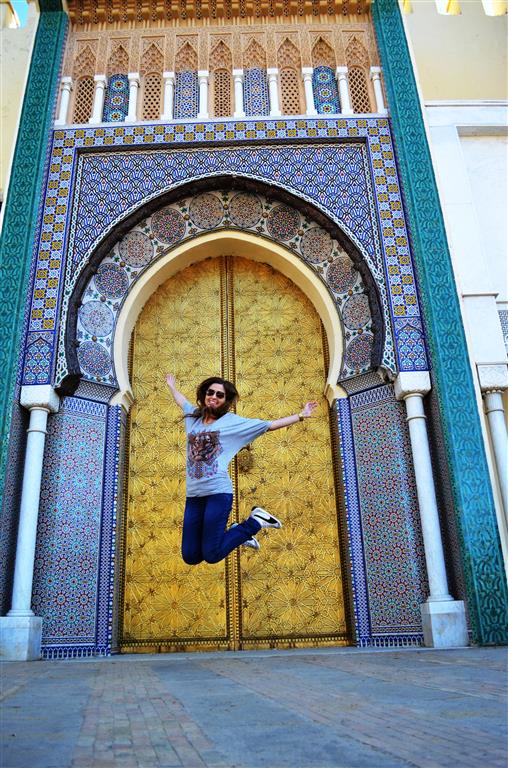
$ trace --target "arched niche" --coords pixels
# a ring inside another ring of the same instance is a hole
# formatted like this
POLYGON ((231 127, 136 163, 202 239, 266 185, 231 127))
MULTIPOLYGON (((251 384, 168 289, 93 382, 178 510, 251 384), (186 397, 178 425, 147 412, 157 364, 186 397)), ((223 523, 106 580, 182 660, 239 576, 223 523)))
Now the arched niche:
POLYGON ((127 296, 117 321, 113 347, 113 358, 119 389, 112 400, 112 404, 121 403, 127 407, 133 401, 128 366, 129 345, 135 323, 146 301, 161 284, 186 267, 202 260, 228 254, 266 263, 292 280, 312 302, 323 323, 330 353, 328 373, 324 391, 330 402, 343 392, 336 384, 343 354, 342 331, 339 315, 332 298, 324 285, 316 276, 298 257, 280 245, 245 232, 227 230, 211 232, 178 246, 151 266, 136 282, 127 296))

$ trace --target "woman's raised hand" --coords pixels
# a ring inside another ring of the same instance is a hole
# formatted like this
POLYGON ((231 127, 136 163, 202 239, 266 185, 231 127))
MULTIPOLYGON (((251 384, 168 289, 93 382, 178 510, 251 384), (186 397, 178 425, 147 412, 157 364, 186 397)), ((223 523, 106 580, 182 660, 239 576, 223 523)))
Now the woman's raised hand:
POLYGON ((176 377, 172 374, 168 373, 166 376, 166 381, 172 395, 172 396, 177 404, 179 406, 183 409, 185 407, 186 399, 184 395, 180 392, 178 390, 176 386, 176 377))
POLYGON ((318 406, 318 402, 316 401, 310 401, 304 404, 301 414, 304 418, 307 418, 313 416, 315 410, 318 406))

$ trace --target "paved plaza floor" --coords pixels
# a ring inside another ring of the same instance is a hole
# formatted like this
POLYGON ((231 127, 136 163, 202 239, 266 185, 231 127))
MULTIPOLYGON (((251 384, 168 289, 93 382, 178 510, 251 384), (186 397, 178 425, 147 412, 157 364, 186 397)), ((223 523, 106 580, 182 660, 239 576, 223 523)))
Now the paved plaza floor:
POLYGON ((447 650, 365 650, 331 648, 287 651, 119 656, 103 659, 3 663, 1 719, 2 731, 1 768, 177 768, 401 768, 405 766, 471 768, 507 768, 507 649, 495 648, 447 650))

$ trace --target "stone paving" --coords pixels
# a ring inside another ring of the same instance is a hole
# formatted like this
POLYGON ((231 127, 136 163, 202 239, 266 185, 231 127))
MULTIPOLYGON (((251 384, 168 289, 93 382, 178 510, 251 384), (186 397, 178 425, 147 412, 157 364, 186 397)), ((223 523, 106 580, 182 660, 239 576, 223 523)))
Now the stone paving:
POLYGON ((4 663, 2 669, 1 721, 2 729, 1 768, 401 768, 405 766, 428 768, 505 768, 507 764, 507 675, 508 649, 493 648, 440 651, 424 649, 382 651, 330 648, 288 651, 120 656, 104 659, 4 663))

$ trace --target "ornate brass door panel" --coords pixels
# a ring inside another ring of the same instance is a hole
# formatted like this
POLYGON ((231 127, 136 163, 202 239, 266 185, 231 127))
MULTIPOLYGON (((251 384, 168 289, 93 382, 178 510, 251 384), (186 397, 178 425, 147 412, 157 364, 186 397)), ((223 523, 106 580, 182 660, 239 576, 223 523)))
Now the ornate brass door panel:
POLYGON ((285 523, 281 531, 260 531, 261 550, 253 555, 249 550, 241 550, 240 586, 241 592, 242 648, 337 643, 346 638, 346 632, 328 405, 321 394, 326 376, 320 320, 311 303, 291 281, 267 266, 239 259, 232 262, 234 298, 236 382, 243 399, 241 410, 243 415, 272 418, 298 412, 306 399, 318 399, 320 403, 317 417, 286 429, 266 434, 252 445, 252 469, 237 473, 239 503, 242 513, 255 502, 271 510, 285 523))
POLYGON ((318 418, 261 437, 233 467, 236 502, 235 519, 244 518, 254 503, 268 507, 285 522, 281 531, 260 532, 261 552, 240 548, 224 564, 187 566, 180 557, 181 522, 185 495, 185 442, 183 425, 166 389, 164 374, 173 370, 182 389, 191 398, 196 383, 215 372, 235 380, 241 395, 239 410, 245 416, 272 418, 298 411, 306 397, 320 399, 325 373, 320 321, 309 301, 289 280, 266 265, 238 258, 222 257, 191 266, 159 288, 142 311, 134 333, 132 382, 136 401, 131 412, 129 469, 124 551, 122 650, 129 651, 180 650, 305 645, 347 642, 341 574, 328 405, 321 401, 318 418))
POLYGON ((182 513, 185 499, 185 433, 179 411, 171 401, 164 376, 170 371, 175 373, 180 386, 193 398, 193 386, 213 371, 220 372, 221 353, 221 273, 219 261, 208 260, 183 271, 160 287, 145 305, 134 332, 132 384, 136 401, 131 412, 127 513, 125 532, 124 606, 121 642, 124 651, 191 648, 198 644, 228 647, 224 571, 224 565, 188 567, 181 559, 180 550, 182 513))

